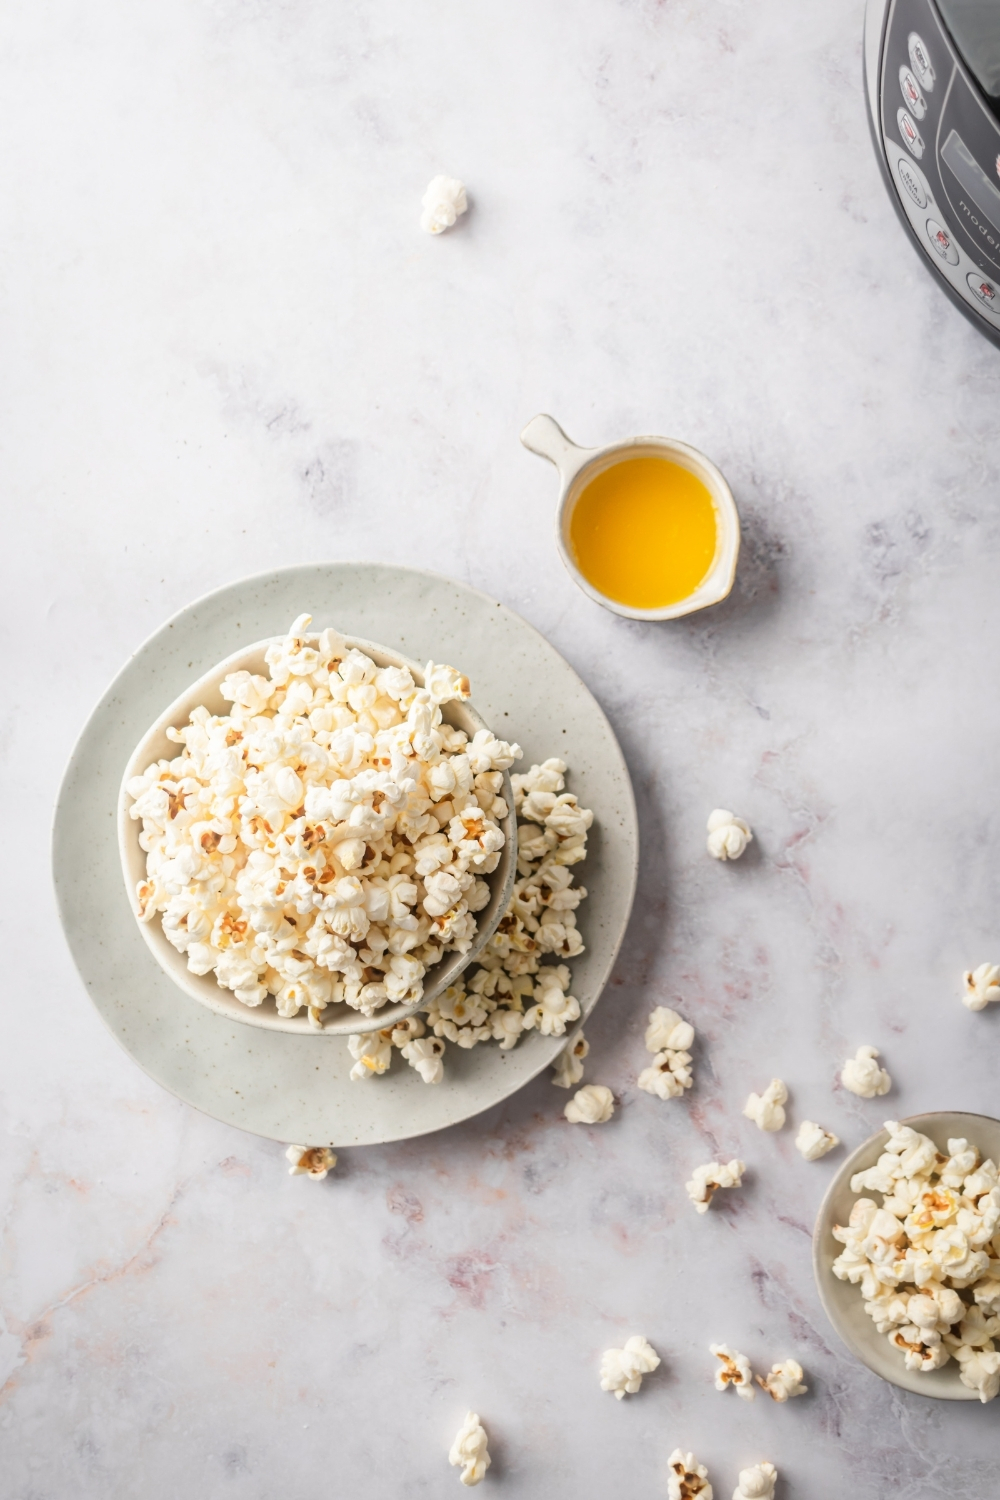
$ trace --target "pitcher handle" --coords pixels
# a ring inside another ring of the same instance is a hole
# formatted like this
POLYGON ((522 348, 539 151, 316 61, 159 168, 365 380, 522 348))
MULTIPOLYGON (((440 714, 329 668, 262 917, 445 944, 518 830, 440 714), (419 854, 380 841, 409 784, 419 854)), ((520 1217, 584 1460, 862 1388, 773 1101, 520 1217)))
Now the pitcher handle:
POLYGON ((548 414, 539 414, 528 423, 520 434, 521 443, 530 451, 551 461, 559 471, 563 484, 567 484, 584 465, 595 451, 582 448, 571 441, 556 421, 548 414))

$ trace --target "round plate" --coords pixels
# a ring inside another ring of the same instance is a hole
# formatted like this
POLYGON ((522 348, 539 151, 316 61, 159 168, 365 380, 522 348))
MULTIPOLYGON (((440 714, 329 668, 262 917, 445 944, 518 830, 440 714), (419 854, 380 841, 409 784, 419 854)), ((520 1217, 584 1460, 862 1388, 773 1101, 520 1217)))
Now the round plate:
POLYGON ((350 1146, 405 1139, 452 1125, 502 1101, 552 1062, 566 1041, 530 1033, 508 1052, 489 1042, 468 1051, 448 1045, 443 1083, 429 1087, 398 1056, 384 1077, 350 1082, 347 1041, 318 1047, 311 1037, 260 1031, 214 1014, 177 988, 151 957, 133 916, 120 874, 114 812, 123 768, 145 729, 195 678, 244 645, 285 631, 297 614, 310 612, 317 630, 332 625, 344 633, 383 642, 418 661, 448 661, 470 676, 476 707, 497 734, 522 744, 520 770, 553 755, 569 763, 568 786, 595 815, 586 862, 574 870, 590 894, 579 921, 587 952, 572 962, 573 988, 585 1018, 599 999, 624 935, 635 889, 638 848, 636 810, 626 764, 603 711, 566 662, 531 626, 498 603, 459 583, 422 571, 377 564, 336 563, 289 568, 236 582, 188 606, 152 636, 118 674, 85 726, 68 766, 56 808, 53 842, 54 879, 61 918, 76 965, 104 1022, 134 1060, 158 1082, 189 1104, 229 1124, 283 1142, 350 1146))
MULTIPOLYGON (((887 1335, 879 1333, 865 1311, 859 1287, 835 1278, 831 1266, 843 1247, 831 1235, 834 1224, 847 1224, 854 1201, 867 1194, 851 1192, 850 1178, 875 1165, 889 1137, 884 1129, 858 1147, 842 1165, 820 1205, 813 1237, 813 1266, 820 1299, 836 1331, 848 1347, 869 1369, 889 1382, 922 1396, 948 1400, 979 1400, 978 1393, 960 1384, 958 1364, 953 1360, 938 1370, 925 1372, 906 1369, 902 1355, 890 1346, 887 1335)), ((967 1112, 936 1112, 909 1117, 900 1122, 931 1138, 943 1153, 949 1139, 965 1137, 985 1159, 1000 1160, 1000 1120, 967 1112)), ((882 1194, 872 1195, 877 1203, 882 1194)))

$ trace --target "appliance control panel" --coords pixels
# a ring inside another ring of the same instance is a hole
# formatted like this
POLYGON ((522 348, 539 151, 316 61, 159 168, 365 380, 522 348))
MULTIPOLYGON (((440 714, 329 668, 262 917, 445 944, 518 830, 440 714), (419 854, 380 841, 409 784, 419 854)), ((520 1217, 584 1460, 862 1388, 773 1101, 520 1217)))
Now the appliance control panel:
POLYGON ((983 104, 930 0, 890 0, 878 87, 881 134, 889 175, 903 211, 922 247, 962 300, 1000 331, 1000 122, 983 104))

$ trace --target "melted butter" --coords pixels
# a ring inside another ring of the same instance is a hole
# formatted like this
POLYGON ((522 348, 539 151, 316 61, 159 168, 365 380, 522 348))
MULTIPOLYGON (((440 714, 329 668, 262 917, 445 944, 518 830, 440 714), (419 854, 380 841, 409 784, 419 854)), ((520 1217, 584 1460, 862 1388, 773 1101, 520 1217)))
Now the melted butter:
POLYGON ((578 568, 593 587, 610 599, 637 609, 660 609, 690 597, 712 566, 717 544, 717 517, 710 493, 700 479, 680 465, 661 457, 638 457, 620 461, 596 476, 582 491, 573 510, 569 528, 570 545, 578 568))

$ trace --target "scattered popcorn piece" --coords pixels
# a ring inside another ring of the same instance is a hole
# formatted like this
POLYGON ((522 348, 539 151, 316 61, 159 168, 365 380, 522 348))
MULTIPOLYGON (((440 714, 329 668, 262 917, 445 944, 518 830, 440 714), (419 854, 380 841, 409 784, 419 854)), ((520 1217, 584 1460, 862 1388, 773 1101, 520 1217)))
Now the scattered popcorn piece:
POLYGON ((695 1029, 675 1011, 667 1007, 658 1006, 650 1014, 645 1035, 645 1045, 648 1052, 655 1053, 666 1051, 688 1052, 691 1048, 695 1038, 695 1029))
POLYGON ((444 1076, 443 1057, 445 1043, 436 1037, 413 1039, 401 1048, 402 1055, 417 1072, 426 1084, 439 1084, 444 1076))
POLYGON ((841 1072, 841 1081, 848 1090, 861 1097, 870 1098, 883 1095, 888 1092, 891 1086, 891 1078, 887 1071, 879 1066, 876 1060, 880 1054, 876 1048, 869 1046, 860 1046, 854 1058, 846 1060, 841 1072))
POLYGON ((742 1186, 742 1176, 746 1169, 745 1165, 740 1159, 733 1159, 727 1164, 715 1162, 696 1167, 693 1172, 691 1180, 686 1183, 686 1190, 691 1201, 700 1214, 707 1212, 715 1192, 719 1188, 729 1188, 742 1186))
POLYGON ((827 1131, 813 1121, 803 1121, 796 1136, 795 1145, 806 1161, 816 1161, 840 1144, 839 1138, 834 1134, 827 1131))
POLYGON ((982 1011, 988 1003, 1000 1001, 1000 965, 982 964, 973 971, 965 971, 963 975, 964 986, 963 995, 963 1002, 967 1008, 973 1011, 982 1011))
POLYGON ((665 1051, 657 1054, 650 1066, 640 1072, 637 1080, 639 1088, 664 1100, 681 1097, 684 1091, 692 1086, 691 1056, 688 1052, 665 1051))
POLYGON ((565 1106, 564 1113, 566 1119, 572 1123, 600 1124, 609 1121, 614 1113, 615 1106, 613 1092, 606 1086, 592 1084, 583 1086, 565 1106))
POLYGON ((777 1403, 784 1403, 790 1398, 798 1397, 807 1392, 808 1388, 803 1382, 803 1371, 801 1365, 793 1359, 788 1359, 782 1362, 774 1364, 766 1377, 755 1376, 757 1382, 777 1403))
POLYGON ((738 1485, 733 1495, 733 1500, 774 1500, 775 1484, 778 1476, 775 1466, 767 1460, 740 1472, 738 1485))
POLYGON ((708 1481, 708 1472, 705 1466, 697 1462, 692 1452, 685 1453, 675 1448, 668 1461, 669 1470, 668 1485, 668 1500, 713 1500, 713 1487, 708 1481))
POLYGON ((449 1453, 449 1464, 463 1468, 459 1479, 463 1485, 471 1487, 480 1483, 491 1464, 487 1435, 476 1412, 468 1411, 463 1424, 455 1438, 449 1453))
POLYGON ((286 1150, 286 1159, 292 1164, 289 1169, 290 1175, 307 1175, 314 1180, 323 1180, 336 1164, 338 1158, 330 1147, 307 1147, 291 1145, 286 1150))
POLYGON ((641 1386, 643 1376, 655 1370, 662 1362, 648 1342, 642 1336, 633 1336, 627 1340, 623 1349, 610 1349, 603 1353, 601 1367, 601 1390, 612 1391, 620 1401, 627 1394, 636 1394, 641 1386))
POLYGON ((960 1366, 959 1378, 964 1386, 978 1392, 981 1402, 985 1403, 995 1398, 1000 1391, 1000 1353, 993 1349, 987 1350, 960 1345, 954 1351, 954 1355, 960 1366))
POLYGON ((753 834, 748 824, 742 819, 734 816, 729 810, 717 809, 711 813, 707 823, 708 834, 707 847, 710 856, 720 860, 734 860, 740 857, 753 839, 753 834))
POLYGON ((432 179, 422 198, 423 213, 421 217, 421 228, 426 232, 437 235, 453 226, 459 216, 465 213, 468 207, 466 189, 460 180, 444 175, 438 175, 432 179))
POLYGON ((583 1032, 579 1031, 574 1040, 565 1047, 552 1065, 553 1074, 552 1083, 556 1086, 563 1088, 574 1087, 581 1082, 584 1072, 584 1060, 588 1055, 590 1049, 583 1032))
POLYGON ((720 1360, 720 1366, 715 1375, 715 1388, 720 1391, 724 1391, 731 1386, 742 1399, 752 1402, 756 1395, 750 1363, 743 1355, 723 1344, 712 1344, 709 1351, 720 1360))
POLYGON ((1000 1337, 1000 1257, 1000 1188, 996 1163, 979 1160, 978 1150, 963 1138, 948 1139, 946 1156, 929 1137, 900 1122, 885 1121, 888 1140, 875 1165, 852 1176, 851 1190, 882 1193, 882 1208, 868 1196, 855 1200, 847 1226, 835 1226, 831 1233, 845 1247, 831 1267, 838 1279, 859 1285, 865 1310, 910 1370, 929 1371, 943 1367, 954 1356, 960 1367, 960 1379, 984 1401, 994 1399, 1000 1389, 1000 1354, 993 1340, 1000 1337))
POLYGON ((366 1079, 383 1074, 390 1067, 393 1045, 391 1029, 376 1032, 352 1035, 348 1037, 348 1048, 356 1063, 350 1072, 350 1080, 355 1081, 366 1079))
POLYGON ((784 1127, 786 1116, 783 1106, 789 1095, 784 1083, 775 1077, 761 1095, 751 1092, 743 1111, 744 1116, 754 1121, 760 1130, 767 1132, 776 1132, 784 1127))

